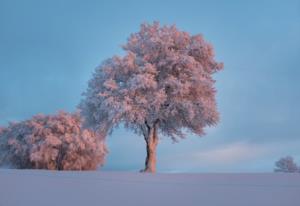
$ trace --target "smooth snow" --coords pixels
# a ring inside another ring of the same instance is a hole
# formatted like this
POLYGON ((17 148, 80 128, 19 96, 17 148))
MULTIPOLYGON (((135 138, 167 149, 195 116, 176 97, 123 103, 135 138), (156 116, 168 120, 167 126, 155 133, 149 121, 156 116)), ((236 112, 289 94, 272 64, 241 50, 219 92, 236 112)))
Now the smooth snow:
POLYGON ((0 172, 0 206, 87 206, 91 205, 118 206, 126 205, 131 206, 165 206, 169 205, 176 206, 274 206, 300 206, 300 174, 280 174, 276 173, 252 174, 148 174, 117 172, 65 172, 34 170, 16 170, 2 169, 0 172))

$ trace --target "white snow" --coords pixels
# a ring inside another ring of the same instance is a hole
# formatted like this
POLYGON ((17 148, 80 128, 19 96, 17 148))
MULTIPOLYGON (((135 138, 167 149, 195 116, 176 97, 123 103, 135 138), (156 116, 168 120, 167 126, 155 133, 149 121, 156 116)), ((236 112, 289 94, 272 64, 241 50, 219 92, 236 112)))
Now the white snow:
POLYGON ((147 174, 119 172, 65 172, 34 170, 16 170, 2 169, 0 172, 0 206, 87 206, 91 205, 112 206, 119 206, 123 205, 134 206, 165 206, 169 205, 176 206, 281 206, 300 206, 300 174, 281 174, 275 173, 253 174, 157 174, 147 174))

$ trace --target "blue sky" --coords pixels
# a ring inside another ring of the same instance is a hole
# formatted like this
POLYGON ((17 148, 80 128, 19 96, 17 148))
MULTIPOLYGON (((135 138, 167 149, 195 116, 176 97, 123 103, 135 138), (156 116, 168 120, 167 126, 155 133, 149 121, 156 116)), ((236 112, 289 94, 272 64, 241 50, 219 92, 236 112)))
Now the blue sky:
MULTIPOLYGON (((187 31, 193 34, 202 33, 206 39, 214 45, 217 60, 224 62, 225 69, 216 76, 218 93, 217 97, 219 110, 221 114, 221 122, 216 128, 207 128, 207 135, 200 138, 190 134, 187 139, 174 144, 168 137, 163 137, 158 147, 158 171, 163 172, 267 172, 273 170, 274 161, 282 156, 291 155, 300 163, 300 130, 298 124, 300 120, 300 72, 299 68, 300 58, 300 1, 188 1, 66 1, 44 1, 32 0, 22 1, 0 0, 0 125, 6 125, 8 121, 23 120, 37 113, 51 114, 61 109, 69 111, 74 111, 93 71, 102 61, 114 55, 122 55, 121 45, 125 43, 130 33, 138 31, 140 23, 157 20, 164 24, 176 24, 179 29, 187 31)), ((143 167, 145 155, 144 139, 120 127, 107 140, 110 152, 104 170, 128 170, 137 171, 143 167)))

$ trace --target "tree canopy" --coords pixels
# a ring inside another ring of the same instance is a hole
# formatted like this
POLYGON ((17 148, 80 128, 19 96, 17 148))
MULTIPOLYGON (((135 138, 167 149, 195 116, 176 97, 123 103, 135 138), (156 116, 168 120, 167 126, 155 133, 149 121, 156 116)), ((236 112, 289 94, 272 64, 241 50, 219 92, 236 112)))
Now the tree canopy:
POLYGON ((191 35, 186 32, 178 30, 175 26, 161 26, 156 22, 152 24, 142 24, 139 32, 132 34, 123 48, 126 53, 124 57, 115 56, 103 62, 95 71, 92 78, 89 82, 87 91, 83 93, 85 97, 79 106, 86 121, 87 125, 105 133, 110 131, 121 123, 139 134, 145 134, 149 128, 153 128, 156 123, 161 133, 174 139, 185 136, 182 129, 186 129, 198 135, 204 135, 204 127, 216 125, 219 119, 215 98, 216 90, 214 86, 215 81, 211 75, 223 68, 223 64, 215 61, 213 47, 200 35, 191 35))

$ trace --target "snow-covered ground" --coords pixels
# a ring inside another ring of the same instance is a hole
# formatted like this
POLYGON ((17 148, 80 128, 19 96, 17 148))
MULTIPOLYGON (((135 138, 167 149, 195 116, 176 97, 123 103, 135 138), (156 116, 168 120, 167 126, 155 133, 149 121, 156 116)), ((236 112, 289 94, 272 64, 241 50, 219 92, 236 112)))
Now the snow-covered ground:
POLYGON ((176 206, 259 206, 300 206, 300 174, 276 174, 272 173, 260 174, 157 174, 153 175, 149 174, 114 172, 62 172, 30 170, 12 170, 2 169, 0 172, 0 206, 87 206, 91 205, 104 206, 122 206, 126 205, 131 206, 165 206, 169 205, 176 206))

